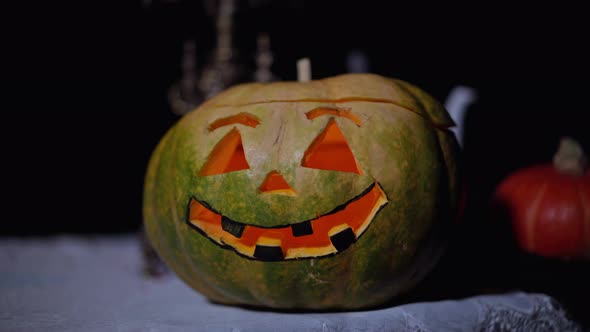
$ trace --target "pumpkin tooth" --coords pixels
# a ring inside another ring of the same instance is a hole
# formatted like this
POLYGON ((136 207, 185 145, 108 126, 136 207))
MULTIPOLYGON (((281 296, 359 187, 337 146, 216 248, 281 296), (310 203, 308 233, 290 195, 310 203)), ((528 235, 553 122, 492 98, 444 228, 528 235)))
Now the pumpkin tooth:
POLYGON ((320 257, 336 253, 338 252, 336 248, 330 243, 330 245, 323 247, 315 247, 295 248, 291 248, 287 250, 287 254, 285 255, 285 259, 308 258, 320 257))
POLYGON ((329 236, 332 236, 345 230, 350 227, 348 224, 344 223, 339 225, 338 225, 331 228, 328 233, 329 236))
POLYGON ((264 236, 261 236, 258 240, 256 244, 258 245, 267 246, 275 246, 280 247, 281 245, 281 240, 277 238, 268 237, 264 236))

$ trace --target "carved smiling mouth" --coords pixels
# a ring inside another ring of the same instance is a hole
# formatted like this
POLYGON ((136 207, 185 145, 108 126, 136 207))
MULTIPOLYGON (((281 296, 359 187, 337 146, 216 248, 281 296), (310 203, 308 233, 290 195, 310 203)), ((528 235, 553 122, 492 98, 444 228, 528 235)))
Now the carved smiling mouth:
POLYGON ((251 259, 267 261, 274 261, 304 258, 319 257, 337 253, 346 249, 362 235, 381 208, 389 202, 379 183, 375 182, 362 193, 328 213, 313 219, 292 224, 275 227, 264 227, 247 224, 232 220, 211 208, 207 203, 193 198, 189 200, 187 222, 215 243, 225 248, 233 250, 239 254, 251 259))

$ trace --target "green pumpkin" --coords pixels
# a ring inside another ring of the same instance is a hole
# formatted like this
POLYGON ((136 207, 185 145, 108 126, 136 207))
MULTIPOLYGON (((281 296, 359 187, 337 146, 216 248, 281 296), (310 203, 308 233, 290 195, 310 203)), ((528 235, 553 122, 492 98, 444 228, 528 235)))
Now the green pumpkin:
POLYGON ((149 237, 159 255, 183 281, 215 302, 285 309, 360 309, 382 304, 409 290, 429 272, 440 257, 456 215, 459 189, 456 139, 449 129, 454 123, 440 104, 422 90, 405 82, 370 74, 350 74, 308 82, 249 83, 232 87, 187 114, 166 133, 152 155, 147 172, 144 193, 144 222, 149 237))

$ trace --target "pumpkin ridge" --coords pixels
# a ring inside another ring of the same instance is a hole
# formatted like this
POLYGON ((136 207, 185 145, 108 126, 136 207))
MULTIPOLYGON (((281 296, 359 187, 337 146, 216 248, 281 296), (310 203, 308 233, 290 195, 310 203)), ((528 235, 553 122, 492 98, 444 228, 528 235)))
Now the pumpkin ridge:
POLYGON ((536 250, 537 246, 537 240, 536 242, 537 234, 535 234, 536 229, 536 225, 534 221, 537 220, 537 215, 538 217, 540 205, 547 189, 548 184, 544 183, 540 188, 538 193, 536 197, 532 200, 532 204, 531 208, 532 212, 528 217, 526 223, 528 230, 528 244, 531 250, 536 250))

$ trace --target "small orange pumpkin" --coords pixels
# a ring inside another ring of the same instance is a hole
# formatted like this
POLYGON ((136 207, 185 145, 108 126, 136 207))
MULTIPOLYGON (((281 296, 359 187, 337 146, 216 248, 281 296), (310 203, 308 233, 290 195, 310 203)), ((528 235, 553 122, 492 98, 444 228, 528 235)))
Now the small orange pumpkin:
POLYGON ((513 232, 520 247, 528 252, 546 257, 579 258, 590 259, 590 172, 586 167, 586 159, 580 145, 570 138, 562 138, 558 152, 554 157, 553 164, 537 165, 517 171, 502 181, 496 190, 494 200, 505 208, 512 223, 513 232))

